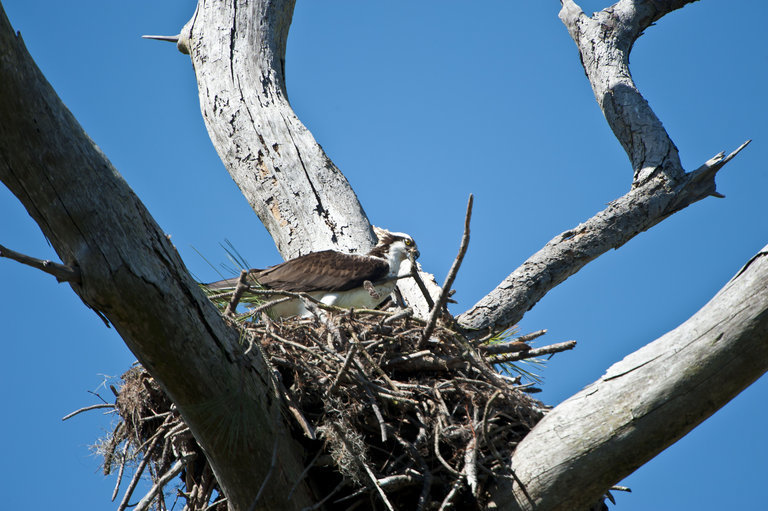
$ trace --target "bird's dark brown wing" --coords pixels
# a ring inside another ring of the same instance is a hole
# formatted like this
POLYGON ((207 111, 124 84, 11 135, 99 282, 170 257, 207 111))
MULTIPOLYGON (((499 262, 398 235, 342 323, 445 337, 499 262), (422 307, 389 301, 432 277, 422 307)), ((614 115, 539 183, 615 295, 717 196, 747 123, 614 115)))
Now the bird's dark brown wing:
POLYGON ((387 262, 379 258, 362 255, 346 254, 330 250, 308 254, 285 262, 254 274, 259 283, 268 288, 272 289, 295 292, 308 292, 321 290, 334 291, 342 291, 362 286, 365 280, 374 282, 385 278, 389 272, 389 266, 387 262))

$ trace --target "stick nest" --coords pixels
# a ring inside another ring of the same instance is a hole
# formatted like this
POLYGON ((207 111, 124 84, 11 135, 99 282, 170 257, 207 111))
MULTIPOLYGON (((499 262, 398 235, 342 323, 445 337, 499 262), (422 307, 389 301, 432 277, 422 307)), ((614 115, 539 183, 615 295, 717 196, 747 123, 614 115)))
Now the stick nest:
MULTIPOLYGON (((260 349, 273 368, 275 390, 281 395, 295 434, 307 449, 305 476, 323 509, 483 509, 486 485, 497 475, 506 474, 507 461, 516 445, 541 418, 546 408, 527 394, 529 387, 496 371, 493 364, 537 355, 542 349, 530 349, 525 342, 534 336, 525 336, 503 343, 471 340, 441 321, 427 340, 423 337, 425 322, 402 312, 323 311, 314 318, 236 323, 241 330, 244 351, 260 349)), ((112 435, 101 443, 106 473, 132 458, 148 464, 156 487, 176 467, 183 465, 177 496, 185 499, 188 510, 213 509, 211 502, 225 503, 208 463, 176 409, 151 376, 139 366, 125 373, 115 406, 121 420, 112 435)), ((165 509, 161 491, 152 499, 158 509, 165 509)))

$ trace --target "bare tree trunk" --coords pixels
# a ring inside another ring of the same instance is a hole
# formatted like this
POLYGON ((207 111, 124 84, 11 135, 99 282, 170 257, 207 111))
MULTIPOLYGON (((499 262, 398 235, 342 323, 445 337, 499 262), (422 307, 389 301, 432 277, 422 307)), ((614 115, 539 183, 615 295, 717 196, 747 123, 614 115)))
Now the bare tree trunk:
POLYGON ((89 138, 40 73, 0 7, 0 178, 26 207, 65 264, 77 269, 81 279, 70 284, 86 305, 115 327, 133 353, 161 384, 177 406, 210 461, 233 510, 249 509, 263 481, 269 480, 258 506, 265 509, 299 509, 315 501, 306 486, 300 483, 289 502, 286 497, 303 469, 302 449, 290 435, 290 429, 282 418, 280 401, 271 390, 272 371, 258 350, 244 355, 236 330, 228 326, 188 273, 175 248, 98 147, 89 138), (270 460, 276 446, 280 454, 280 466, 274 467, 253 460, 270 460))

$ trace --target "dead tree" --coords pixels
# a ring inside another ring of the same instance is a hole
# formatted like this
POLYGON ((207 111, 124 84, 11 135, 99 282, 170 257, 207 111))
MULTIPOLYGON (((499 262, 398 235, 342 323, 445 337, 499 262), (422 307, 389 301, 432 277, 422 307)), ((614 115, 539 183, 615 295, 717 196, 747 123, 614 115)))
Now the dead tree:
MULTIPOLYGON (((233 510, 248 509, 259 494, 258 505, 266 509, 299 509, 314 502, 306 485, 292 486, 303 470, 300 447, 289 434, 278 402, 271 393, 269 369, 260 351, 241 352, 236 334, 201 293, 173 247, 135 195, 57 97, 2 14, 0 26, 0 178, 21 201, 58 253, 62 264, 36 261, 0 248, 2 254, 34 265, 69 283, 84 303, 111 324, 175 403, 210 462, 233 510), (277 465, 268 462, 279 452, 277 465)), ((551 411, 518 447, 509 463, 516 477, 501 480, 490 490, 498 509, 578 509, 597 501, 606 490, 711 415, 768 369, 768 295, 765 284, 768 272, 764 249, 745 265, 709 304, 684 324, 610 368, 600 380, 551 411)), ((320 248, 366 251, 374 241, 370 225, 351 187, 292 111, 285 94, 285 44, 295 4, 291 0, 235 0, 231 2, 202 2, 178 36, 178 49, 190 55, 197 77, 203 114, 210 136, 227 168, 287 259, 320 248)), ((483 333, 513 325, 550 290, 609 249, 616 248, 676 212, 708 196, 716 196, 715 175, 743 146, 726 155, 719 154, 689 173, 683 169, 674 144, 632 80, 628 65, 629 51, 646 27, 691 1, 624 0, 588 18, 573 1, 564 0, 560 16, 576 44, 602 113, 627 153, 634 171, 629 192, 589 220, 555 237, 458 320, 461 325, 483 333)), ((406 296, 419 309, 419 293, 406 291, 406 296)))

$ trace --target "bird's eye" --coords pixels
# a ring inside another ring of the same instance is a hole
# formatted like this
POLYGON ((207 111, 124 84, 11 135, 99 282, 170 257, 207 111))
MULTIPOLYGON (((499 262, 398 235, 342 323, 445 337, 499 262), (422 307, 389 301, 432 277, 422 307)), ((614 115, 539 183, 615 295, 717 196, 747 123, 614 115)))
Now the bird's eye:
POLYGON ((405 239, 404 242, 406 246, 411 246, 413 243, 413 241, 409 239, 405 239))

